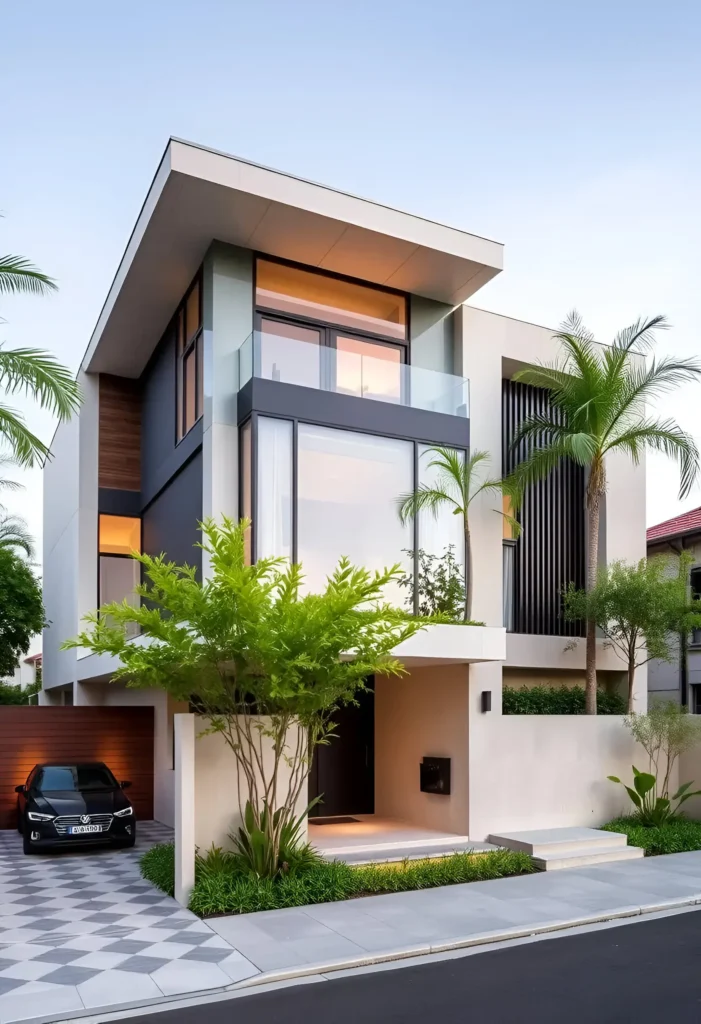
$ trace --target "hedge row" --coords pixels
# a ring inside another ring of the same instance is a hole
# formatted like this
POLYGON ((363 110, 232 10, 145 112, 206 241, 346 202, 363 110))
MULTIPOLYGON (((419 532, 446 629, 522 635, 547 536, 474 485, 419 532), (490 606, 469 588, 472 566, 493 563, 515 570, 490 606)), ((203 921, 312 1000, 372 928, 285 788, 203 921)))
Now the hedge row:
MULTIPOLYGON (((581 715, 585 713, 585 692, 583 687, 568 687, 549 688, 542 685, 518 689, 504 686, 502 700, 502 713, 512 715, 581 715)), ((599 689, 597 696, 597 712, 602 715, 626 715, 627 708, 625 698, 599 689)))

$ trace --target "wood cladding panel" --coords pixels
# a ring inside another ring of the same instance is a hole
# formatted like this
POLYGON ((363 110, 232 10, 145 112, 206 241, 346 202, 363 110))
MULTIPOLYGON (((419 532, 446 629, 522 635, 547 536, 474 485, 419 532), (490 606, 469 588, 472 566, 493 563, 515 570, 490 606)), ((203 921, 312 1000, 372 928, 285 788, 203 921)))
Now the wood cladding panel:
POLYGON ((133 783, 127 794, 134 805, 137 819, 149 820, 153 819, 153 746, 154 716, 152 707, 0 706, 0 829, 16 828, 16 801, 15 786, 24 783, 35 764, 45 762, 104 761, 119 781, 128 780, 133 783))
MULTIPOLYGON (((583 632, 579 623, 565 621, 562 612, 562 592, 571 581, 579 588, 585 586, 585 478, 583 468, 569 460, 561 460, 557 467, 544 479, 528 488, 518 516, 523 530, 515 546, 514 583, 514 632, 539 635, 580 636, 583 632)), ((545 415, 551 412, 548 391, 522 383, 504 379, 502 395, 502 470, 506 476, 531 449, 531 443, 522 443, 516 450, 511 447, 518 425, 533 415, 545 415)))
POLYGON ((131 379, 101 374, 99 382, 99 488, 139 491, 141 487, 141 397, 139 383, 131 379))

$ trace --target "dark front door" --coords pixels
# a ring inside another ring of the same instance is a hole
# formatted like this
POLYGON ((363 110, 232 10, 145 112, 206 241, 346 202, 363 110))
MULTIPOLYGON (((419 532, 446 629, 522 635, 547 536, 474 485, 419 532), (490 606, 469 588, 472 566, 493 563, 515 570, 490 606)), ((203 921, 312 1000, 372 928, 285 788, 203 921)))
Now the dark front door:
POLYGON ((324 817, 374 813, 374 690, 368 689, 358 695, 358 705, 339 709, 334 715, 336 737, 330 740, 329 745, 316 748, 309 781, 309 795, 310 801, 322 793, 322 800, 311 810, 311 817, 324 817))

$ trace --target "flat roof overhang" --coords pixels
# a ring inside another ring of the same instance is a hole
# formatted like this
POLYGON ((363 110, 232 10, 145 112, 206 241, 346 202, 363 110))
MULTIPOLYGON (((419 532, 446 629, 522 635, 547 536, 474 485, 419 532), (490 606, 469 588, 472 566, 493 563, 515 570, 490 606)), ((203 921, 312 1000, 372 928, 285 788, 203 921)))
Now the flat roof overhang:
POLYGON ((82 363, 83 370, 138 377, 213 240, 234 244, 457 306, 503 269, 502 244, 189 143, 170 139, 106 299, 82 363))

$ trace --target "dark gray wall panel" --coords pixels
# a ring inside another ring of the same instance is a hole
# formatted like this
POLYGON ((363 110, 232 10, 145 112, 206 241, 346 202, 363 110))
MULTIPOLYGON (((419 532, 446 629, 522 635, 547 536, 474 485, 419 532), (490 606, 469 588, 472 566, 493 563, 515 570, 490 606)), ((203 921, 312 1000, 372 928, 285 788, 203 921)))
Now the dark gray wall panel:
POLYGON ((363 431, 386 436, 418 440, 430 443, 465 448, 469 447, 469 418, 450 415, 325 391, 254 377, 245 384, 238 396, 238 415, 240 424, 253 412, 300 419, 309 423, 363 431))
MULTIPOLYGON (((580 636, 582 631, 579 624, 566 622, 562 615, 562 592, 571 581, 579 588, 585 585, 585 478, 583 468, 567 460, 562 462, 546 479, 529 488, 519 515, 522 531, 515 550, 515 599, 514 632, 541 635, 580 636)), ((548 391, 504 379, 502 396, 503 473, 508 474, 528 452, 525 444, 517 450, 511 450, 511 442, 520 423, 533 414, 545 414, 549 409, 548 391)))
POLYGON ((169 329, 159 344, 142 377, 141 493, 142 507, 146 507, 191 458, 202 444, 202 420, 198 422, 180 443, 176 445, 176 366, 175 337, 173 331, 169 329))
POLYGON ((201 451, 195 455, 143 513, 142 524, 142 542, 144 552, 154 556, 163 553, 172 561, 194 565, 201 571, 201 551, 193 546, 201 539, 197 526, 202 517, 202 456, 201 451))

